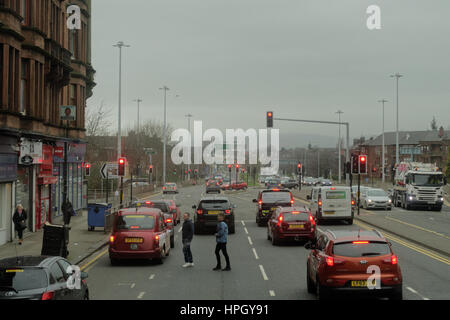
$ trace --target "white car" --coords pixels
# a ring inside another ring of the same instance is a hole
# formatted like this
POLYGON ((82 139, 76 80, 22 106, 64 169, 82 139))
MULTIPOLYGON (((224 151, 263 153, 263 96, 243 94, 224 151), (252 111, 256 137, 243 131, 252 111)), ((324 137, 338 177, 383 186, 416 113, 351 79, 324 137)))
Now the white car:
POLYGON ((392 201, 388 195, 384 190, 380 189, 369 189, 365 195, 364 196, 364 200, 362 203, 362 207, 365 209, 380 209, 391 210, 392 208, 392 201))
POLYGON ((311 213, 315 218, 318 224, 320 224, 324 221, 329 220, 344 220, 353 225, 353 219, 354 215, 352 207, 352 196, 350 187, 345 187, 341 186, 331 187, 314 187, 311 192, 311 195, 307 197, 310 202, 310 207, 311 213))

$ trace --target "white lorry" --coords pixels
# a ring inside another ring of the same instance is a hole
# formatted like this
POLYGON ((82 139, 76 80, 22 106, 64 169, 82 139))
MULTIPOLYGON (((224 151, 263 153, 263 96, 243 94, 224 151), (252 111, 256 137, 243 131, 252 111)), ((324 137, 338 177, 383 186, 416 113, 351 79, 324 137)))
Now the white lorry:
POLYGON ((392 199, 394 206, 403 208, 408 210, 417 207, 421 207, 430 210, 441 211, 444 199, 443 197, 444 193, 443 187, 447 182, 446 178, 436 165, 427 163, 411 162, 401 162, 397 167, 395 171, 394 186, 392 199))

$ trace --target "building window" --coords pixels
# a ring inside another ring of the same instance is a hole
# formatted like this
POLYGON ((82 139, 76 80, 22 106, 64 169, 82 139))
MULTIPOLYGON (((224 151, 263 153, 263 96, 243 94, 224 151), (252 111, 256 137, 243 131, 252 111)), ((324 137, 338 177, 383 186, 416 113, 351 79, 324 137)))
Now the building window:
POLYGON ((71 84, 70 87, 70 105, 75 106, 77 106, 76 91, 76 86, 75 84, 71 84))
POLYGON ((28 60, 22 58, 21 63, 21 76, 20 97, 20 112, 24 114, 26 113, 27 98, 28 88, 28 73, 29 75, 28 68, 28 64, 29 66, 28 60))
POLYGON ((0 108, 4 107, 3 106, 3 62, 4 64, 3 55, 3 51, 4 49, 3 44, 0 43, 0 108))

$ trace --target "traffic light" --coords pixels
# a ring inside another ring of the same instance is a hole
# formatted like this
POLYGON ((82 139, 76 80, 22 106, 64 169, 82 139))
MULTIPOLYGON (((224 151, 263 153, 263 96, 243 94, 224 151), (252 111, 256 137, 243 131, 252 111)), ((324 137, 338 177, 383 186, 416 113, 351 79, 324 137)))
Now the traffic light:
POLYGON ((153 165, 150 165, 149 168, 149 173, 152 174, 153 172, 153 165))
POLYGON ((352 173, 351 166, 352 166, 350 161, 348 162, 346 162, 345 165, 344 169, 344 173, 347 174, 347 173, 350 174, 352 173))
POLYGON ((86 163, 85 168, 85 176, 88 177, 90 176, 90 171, 91 165, 88 163, 86 163))
POLYGON ((359 156, 357 155, 352 155, 352 162, 351 173, 356 174, 360 173, 359 172, 359 156))
POLYGON ((368 173, 367 168, 367 156, 365 155, 360 155, 359 158, 359 174, 366 174, 368 173))
POLYGON ((274 112, 271 111, 267 112, 267 128, 273 128, 273 113, 274 112))
POLYGON ((302 172, 302 164, 299 162, 297 165, 297 173, 300 175, 302 172))
POLYGON ((236 170, 239 171, 239 164, 236 164, 236 170))
POLYGON ((125 166, 126 160, 124 158, 120 158, 118 161, 118 176, 125 176, 125 166))
POLYGON ((175 167, 173 170, 173 174, 176 175, 177 174, 177 170, 175 167))
POLYGON ((228 169, 230 173, 231 172, 232 166, 233 165, 228 165, 228 169))
POLYGON ((373 167, 372 170, 373 173, 376 173, 377 172, 377 168, 375 167, 373 167))

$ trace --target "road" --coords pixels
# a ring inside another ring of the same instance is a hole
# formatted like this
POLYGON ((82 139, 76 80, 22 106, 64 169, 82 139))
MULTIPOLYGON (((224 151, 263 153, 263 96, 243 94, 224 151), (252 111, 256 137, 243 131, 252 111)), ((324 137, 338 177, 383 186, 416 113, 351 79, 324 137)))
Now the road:
MULTIPOLYGON (((172 299, 191 300, 242 300, 246 299, 269 300, 275 299, 312 300, 315 296, 307 293, 305 270, 308 251, 300 244, 293 244, 274 246, 268 241, 266 228, 258 227, 255 222, 255 207, 251 200, 258 194, 256 189, 227 195, 237 207, 235 211, 236 219, 236 233, 229 236, 228 251, 230 255, 232 272, 212 271, 215 264, 215 238, 211 235, 195 235, 192 245, 195 267, 185 269, 180 266, 184 263, 182 251, 180 225, 176 226, 176 244, 162 266, 146 261, 135 261, 127 262, 115 267, 111 267, 106 248, 100 252, 84 265, 83 269, 89 273, 89 283, 91 299, 112 300, 168 300, 172 299)), ((404 279, 404 300, 450 299, 450 285, 449 260, 415 244, 394 236, 390 236, 394 251, 398 256, 404 279)), ((180 210, 192 212, 192 205, 198 202, 204 189, 201 185, 179 189, 180 193, 175 196, 167 195, 166 198, 172 198, 182 205, 180 210)), ((319 229, 356 229, 369 227, 359 222, 351 226, 345 224, 320 226, 319 229)), ((297 199, 297 205, 304 205, 303 200, 297 199)), ((149 199, 162 198, 161 194, 149 199)))

